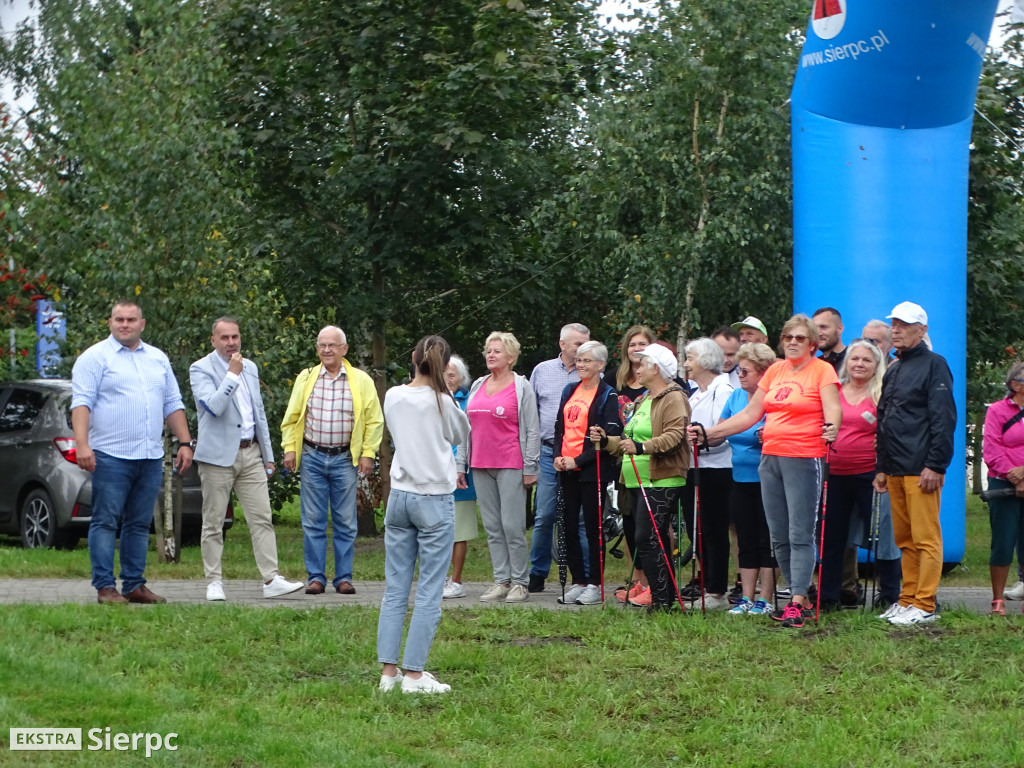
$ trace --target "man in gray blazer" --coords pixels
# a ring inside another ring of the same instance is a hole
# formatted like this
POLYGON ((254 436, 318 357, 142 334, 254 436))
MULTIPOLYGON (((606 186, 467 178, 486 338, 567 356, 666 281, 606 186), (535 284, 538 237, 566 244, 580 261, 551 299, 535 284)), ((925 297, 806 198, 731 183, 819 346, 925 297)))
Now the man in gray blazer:
POLYGON ((190 381, 197 408, 199 430, 195 453, 203 493, 203 521, 201 535, 201 552, 207 581, 207 601, 225 601, 221 568, 224 511, 234 488, 250 530, 256 563, 262 577, 264 598, 278 597, 301 590, 306 584, 287 580, 278 573, 276 539, 272 523, 267 479, 275 470, 268 425, 260 392, 257 366, 240 355, 241 338, 237 320, 223 316, 213 323, 211 342, 215 350, 190 366, 190 381))

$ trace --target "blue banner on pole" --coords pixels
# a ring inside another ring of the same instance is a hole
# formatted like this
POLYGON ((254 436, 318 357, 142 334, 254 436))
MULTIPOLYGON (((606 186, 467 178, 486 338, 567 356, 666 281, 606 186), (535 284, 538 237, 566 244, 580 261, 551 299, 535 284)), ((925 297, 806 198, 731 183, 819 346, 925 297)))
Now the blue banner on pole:
POLYGON ((61 342, 66 338, 66 326, 63 313, 56 311, 52 302, 45 300, 37 301, 36 328, 38 338, 36 348, 36 366, 40 377, 45 378, 57 377, 56 369, 61 360, 58 350, 61 342))

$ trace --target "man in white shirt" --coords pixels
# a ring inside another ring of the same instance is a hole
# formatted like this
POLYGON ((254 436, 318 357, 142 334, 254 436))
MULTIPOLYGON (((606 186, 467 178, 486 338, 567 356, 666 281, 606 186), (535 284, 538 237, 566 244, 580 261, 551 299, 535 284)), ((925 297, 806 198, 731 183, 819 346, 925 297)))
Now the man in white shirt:
POLYGON ((285 580, 278 572, 276 538, 272 523, 268 481, 275 468, 268 425, 259 388, 258 370, 255 364, 240 355, 241 338, 237 320, 223 316, 213 323, 211 341, 214 351, 190 366, 190 380, 197 409, 199 430, 195 456, 202 485, 203 501, 203 520, 200 543, 207 585, 207 601, 225 601, 222 579, 223 521, 231 490, 235 491, 250 530, 256 563, 262 577, 264 598, 280 597, 303 589, 304 583, 285 580))

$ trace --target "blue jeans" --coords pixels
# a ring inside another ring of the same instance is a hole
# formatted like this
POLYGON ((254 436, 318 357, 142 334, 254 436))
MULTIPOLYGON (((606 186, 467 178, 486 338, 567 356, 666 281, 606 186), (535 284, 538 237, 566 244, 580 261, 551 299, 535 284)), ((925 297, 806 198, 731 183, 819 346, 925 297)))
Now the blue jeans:
POLYGON ((327 519, 329 508, 332 521, 335 570, 334 586, 352 579, 354 544, 357 533, 356 506, 357 472, 349 452, 332 456, 307 448, 303 450, 300 466, 300 515, 302 524, 304 556, 309 583, 316 581, 326 585, 327 519))
POLYGON ((162 459, 122 460, 96 450, 96 467, 92 477, 92 515, 88 536, 93 587, 97 589, 117 587, 113 572, 115 543, 120 525, 120 556, 122 592, 128 594, 145 584, 144 574, 149 544, 149 530, 163 477, 162 459))
MULTIPOLYGON (((540 457, 540 473, 538 477, 535 498, 535 518, 532 533, 530 558, 531 562, 530 575, 546 579, 549 575, 553 553, 553 531, 558 521, 557 508, 557 494, 558 484, 557 473, 553 465, 553 448, 542 443, 540 457)), ((587 539, 581 510, 576 510, 579 514, 579 536, 582 558, 585 565, 589 563, 589 543, 587 539)), ((589 577, 589 565, 584 569, 589 577)))
POLYGON ((452 494, 424 495, 391 489, 385 516, 385 591, 379 615, 377 647, 380 663, 397 664, 411 587, 418 556, 419 572, 415 602, 407 636, 402 667, 407 670, 423 671, 440 618, 444 584, 454 542, 454 500, 452 494))

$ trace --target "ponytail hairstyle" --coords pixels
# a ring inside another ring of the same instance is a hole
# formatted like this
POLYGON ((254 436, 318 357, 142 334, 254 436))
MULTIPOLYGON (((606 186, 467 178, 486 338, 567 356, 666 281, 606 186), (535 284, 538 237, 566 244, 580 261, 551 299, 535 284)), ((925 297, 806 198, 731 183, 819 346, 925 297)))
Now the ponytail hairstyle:
POLYGON ((441 336, 431 335, 422 338, 417 344, 413 351, 412 359, 417 372, 428 379, 432 388, 436 391, 437 401, 439 410, 443 412, 442 395, 450 396, 445 379, 445 372, 451 358, 451 350, 449 345, 441 336))

